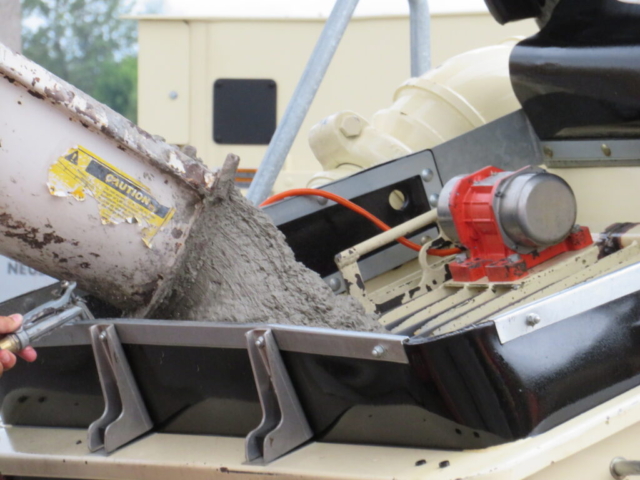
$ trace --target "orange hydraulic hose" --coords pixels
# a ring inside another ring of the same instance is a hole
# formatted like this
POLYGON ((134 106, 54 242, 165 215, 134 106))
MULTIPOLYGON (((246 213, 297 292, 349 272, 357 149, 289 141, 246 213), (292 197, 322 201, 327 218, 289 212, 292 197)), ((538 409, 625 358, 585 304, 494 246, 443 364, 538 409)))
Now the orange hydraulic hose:
MULTIPOLYGON (((298 188, 276 194, 264 201, 260 206, 263 207, 271 204, 286 198, 297 196, 316 196, 326 198, 335 202, 367 218, 379 228, 384 231, 388 231, 392 228, 363 208, 344 198, 336 194, 322 190, 307 188, 298 188)), ((452 248, 443 250, 435 249, 429 249, 427 254, 443 257, 453 255, 461 252, 460 248, 452 248)), ((396 240, 403 245, 417 252, 421 251, 421 246, 411 241, 404 237, 401 237, 396 240)))

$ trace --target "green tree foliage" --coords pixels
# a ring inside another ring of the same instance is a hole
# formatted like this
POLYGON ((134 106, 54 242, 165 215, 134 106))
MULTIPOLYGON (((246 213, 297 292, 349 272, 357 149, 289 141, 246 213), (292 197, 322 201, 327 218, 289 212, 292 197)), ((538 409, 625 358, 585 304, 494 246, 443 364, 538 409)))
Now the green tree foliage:
POLYGON ((135 21, 121 19, 120 17, 130 12, 133 5, 133 0, 23 0, 23 16, 30 27, 23 30, 23 54, 62 78, 135 122, 137 118, 137 62, 135 21))

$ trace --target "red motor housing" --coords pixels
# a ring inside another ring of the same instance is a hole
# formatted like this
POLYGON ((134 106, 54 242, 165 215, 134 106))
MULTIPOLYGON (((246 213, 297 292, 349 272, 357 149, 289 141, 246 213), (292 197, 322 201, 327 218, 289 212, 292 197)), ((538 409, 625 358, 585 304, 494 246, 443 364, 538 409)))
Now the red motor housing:
POLYGON ((577 207, 572 190, 564 180, 537 167, 527 167, 516 172, 506 172, 491 165, 473 174, 454 178, 445 185, 438 203, 438 215, 441 228, 450 239, 460 243, 468 249, 468 259, 448 264, 454 281, 473 282, 485 277, 494 282, 510 282, 526 276, 529 269, 564 252, 582 249, 593 243, 589 229, 575 225, 577 207))

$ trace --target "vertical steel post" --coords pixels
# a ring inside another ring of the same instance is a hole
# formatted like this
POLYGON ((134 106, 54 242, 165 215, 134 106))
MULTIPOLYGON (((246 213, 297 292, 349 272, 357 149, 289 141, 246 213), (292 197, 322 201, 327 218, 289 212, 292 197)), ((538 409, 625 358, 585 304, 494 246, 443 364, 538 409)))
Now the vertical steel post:
POLYGON ((347 27, 359 0, 337 0, 319 38, 302 76, 269 145, 258 171, 247 193, 247 198, 257 206, 269 196, 274 184, 320 85, 343 35, 347 27))
POLYGON ((430 14, 428 0, 408 0, 410 9, 410 32, 411 54, 411 77, 418 77, 427 72, 431 67, 431 45, 430 14))

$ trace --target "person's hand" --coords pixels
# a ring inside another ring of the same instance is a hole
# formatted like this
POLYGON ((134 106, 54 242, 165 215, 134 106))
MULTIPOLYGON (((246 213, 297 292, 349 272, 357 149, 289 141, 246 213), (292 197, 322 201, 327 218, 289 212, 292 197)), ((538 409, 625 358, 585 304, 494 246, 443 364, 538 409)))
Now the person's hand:
MULTIPOLYGON (((23 319, 21 315, 17 314, 14 314, 7 317, 0 316, 0 336, 9 334, 15 331, 21 326, 23 319)), ((0 350, 0 377, 3 372, 12 368, 15 366, 17 360, 14 354, 5 350, 0 350)), ((29 362, 35 361, 37 357, 36 351, 30 346, 18 353, 20 357, 29 362)))

